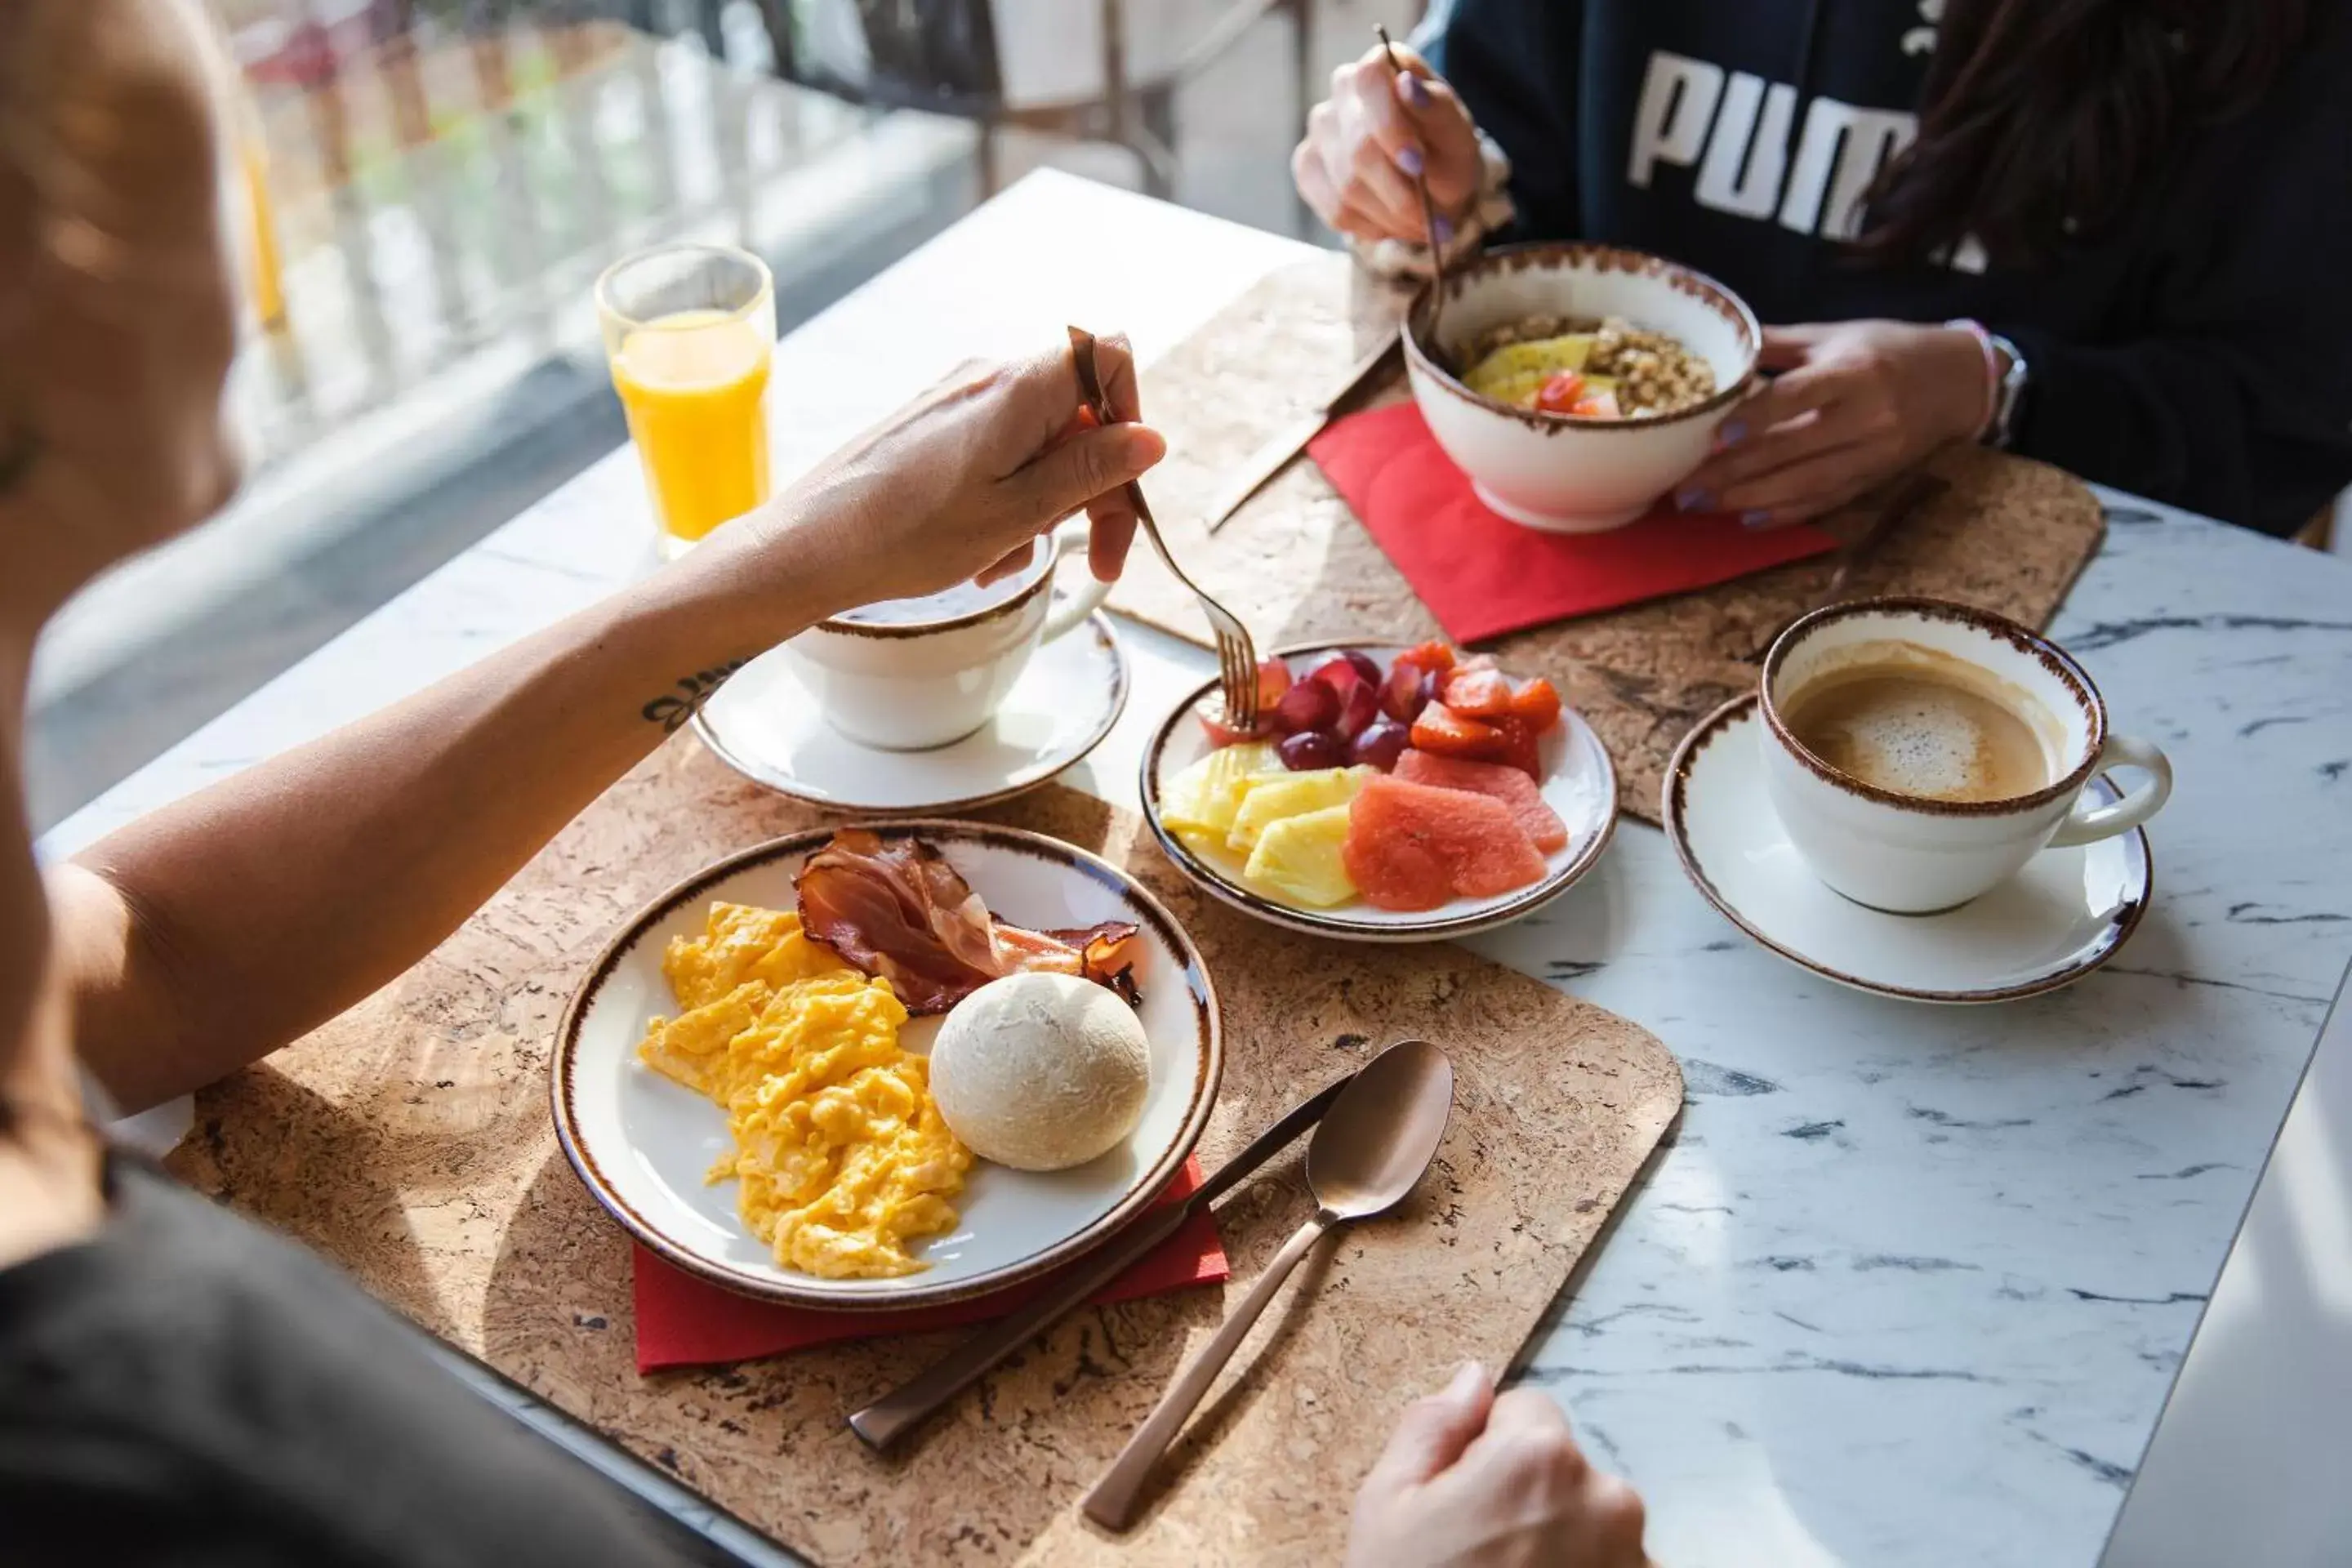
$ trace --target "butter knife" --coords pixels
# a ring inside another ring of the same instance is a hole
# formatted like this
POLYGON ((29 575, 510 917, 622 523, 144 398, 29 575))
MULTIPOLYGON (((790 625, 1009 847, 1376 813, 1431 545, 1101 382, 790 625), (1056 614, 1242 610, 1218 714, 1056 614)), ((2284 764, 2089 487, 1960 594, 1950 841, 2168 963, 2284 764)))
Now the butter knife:
POLYGON ((1336 410, 1384 372, 1389 363, 1400 352, 1402 337, 1393 333, 1351 367, 1343 384, 1314 409, 1285 426, 1265 442, 1238 469, 1234 485, 1205 518, 1205 531, 1213 535, 1240 507, 1284 469, 1333 418, 1336 410))
POLYGON ((1150 1211, 1111 1242, 1087 1257, 1055 1289, 1043 1293, 1012 1314, 978 1330, 929 1368, 848 1418, 849 1426, 878 1453, 1041 1332, 1045 1331, 1181 1228, 1184 1224, 1315 1124, 1354 1075, 1349 1073, 1285 1114, 1182 1201, 1150 1211))

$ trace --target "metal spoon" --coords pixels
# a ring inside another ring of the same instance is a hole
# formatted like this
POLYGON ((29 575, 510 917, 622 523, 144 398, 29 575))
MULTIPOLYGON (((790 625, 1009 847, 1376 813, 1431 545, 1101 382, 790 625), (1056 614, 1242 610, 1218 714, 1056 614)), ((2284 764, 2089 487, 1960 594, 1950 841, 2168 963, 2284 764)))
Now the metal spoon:
POLYGON ((1327 1111, 1307 1149, 1307 1173, 1318 1210, 1284 1244, 1260 1279, 1198 1357, 1187 1366, 1082 1503, 1087 1516, 1110 1531, 1129 1525, 1150 1469, 1176 1436, 1296 1265, 1330 1227, 1381 1213, 1402 1200, 1433 1160, 1451 1112, 1454 1068, 1443 1050, 1423 1040, 1399 1042, 1363 1068, 1327 1111))

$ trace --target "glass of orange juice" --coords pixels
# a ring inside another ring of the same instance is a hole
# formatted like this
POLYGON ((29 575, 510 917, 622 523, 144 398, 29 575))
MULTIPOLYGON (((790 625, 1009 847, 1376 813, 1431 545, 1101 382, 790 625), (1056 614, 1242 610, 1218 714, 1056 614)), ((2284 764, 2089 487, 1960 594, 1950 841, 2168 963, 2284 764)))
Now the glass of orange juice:
POLYGON ((752 510, 770 494, 770 455, 764 401, 775 334, 775 310, 772 274, 757 256, 719 245, 676 244, 640 253, 613 264, 596 282, 595 294, 611 374, 645 472, 665 555, 677 556, 721 523, 752 510))

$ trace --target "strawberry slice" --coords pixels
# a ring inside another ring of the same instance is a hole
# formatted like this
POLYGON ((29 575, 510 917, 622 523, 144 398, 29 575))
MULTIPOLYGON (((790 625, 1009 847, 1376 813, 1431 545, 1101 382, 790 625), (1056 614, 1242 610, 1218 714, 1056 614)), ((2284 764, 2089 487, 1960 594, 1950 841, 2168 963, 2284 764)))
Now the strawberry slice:
POLYGON ((1446 681, 1443 693, 1443 703, 1458 714, 1479 719, 1494 719, 1511 711, 1516 695, 1507 679, 1497 669, 1458 666, 1446 681))
POLYGON ((1220 749, 1269 733, 1270 726, 1264 712, 1255 726, 1245 729, 1227 721, 1222 698, 1213 693, 1203 700, 1196 714, 1211 748, 1220 749))
POLYGON ((1562 703, 1556 689, 1547 679, 1537 677, 1521 685, 1512 697, 1508 710, 1512 714, 1528 721, 1538 733, 1547 731, 1559 721, 1562 703))
POLYGON ((1412 665, 1423 670, 1443 673, 1453 668, 1456 662, 1455 653, 1451 646, 1442 641, 1430 641, 1412 647, 1398 655, 1394 662, 1412 665))
POLYGON ((1494 750, 1485 754, 1486 759, 1521 771, 1539 784, 1544 777, 1538 731, 1529 720, 1507 713, 1493 722, 1496 739, 1494 750))
POLYGON ((1261 738, 1272 732, 1272 716, 1286 693, 1295 682, 1288 666, 1278 658, 1261 659, 1256 669, 1259 721, 1254 727, 1244 729, 1226 721, 1223 701, 1213 695, 1203 702, 1197 715, 1212 747, 1220 749, 1245 740, 1261 738))
POLYGON ((1537 394, 1535 405, 1539 411, 1556 414, 1570 413, 1578 402, 1585 397, 1585 382, 1576 372, 1563 370, 1553 374, 1545 381, 1537 394))
POLYGON ((1443 701, 1433 701, 1424 708, 1411 728, 1410 740, 1412 746, 1439 755, 1498 761, 1505 738, 1496 726, 1456 713, 1443 701))

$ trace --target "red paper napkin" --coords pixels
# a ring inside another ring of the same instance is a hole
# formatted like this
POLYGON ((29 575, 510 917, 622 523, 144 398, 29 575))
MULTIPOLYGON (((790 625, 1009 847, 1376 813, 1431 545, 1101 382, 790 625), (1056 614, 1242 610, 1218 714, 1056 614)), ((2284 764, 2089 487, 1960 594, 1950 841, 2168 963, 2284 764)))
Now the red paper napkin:
MULTIPOLYGON (((783 1353, 838 1341, 920 1331, 987 1321, 1007 1314, 1061 1277, 1060 1272, 964 1302, 896 1311, 839 1312, 800 1308, 745 1298, 681 1271, 639 1246, 635 1248, 634 1287, 637 1366, 641 1375, 667 1368, 736 1362, 783 1353)), ((1211 1213, 1203 1208, 1171 1238, 1091 1299, 1098 1305, 1226 1280, 1231 1271, 1211 1213)), ((1189 1160, 1153 1206, 1181 1201, 1202 1184, 1197 1160, 1189 1160)))
POLYGON ((1441 450, 1416 405, 1407 401, 1338 419, 1310 443, 1308 452, 1454 642, 1475 642, 1532 626, 1729 580, 1834 548, 1832 538, 1809 526, 1750 531, 1726 514, 1684 514, 1663 509, 1621 529, 1591 535, 1545 534, 1500 518, 1477 500, 1467 479, 1441 450))

